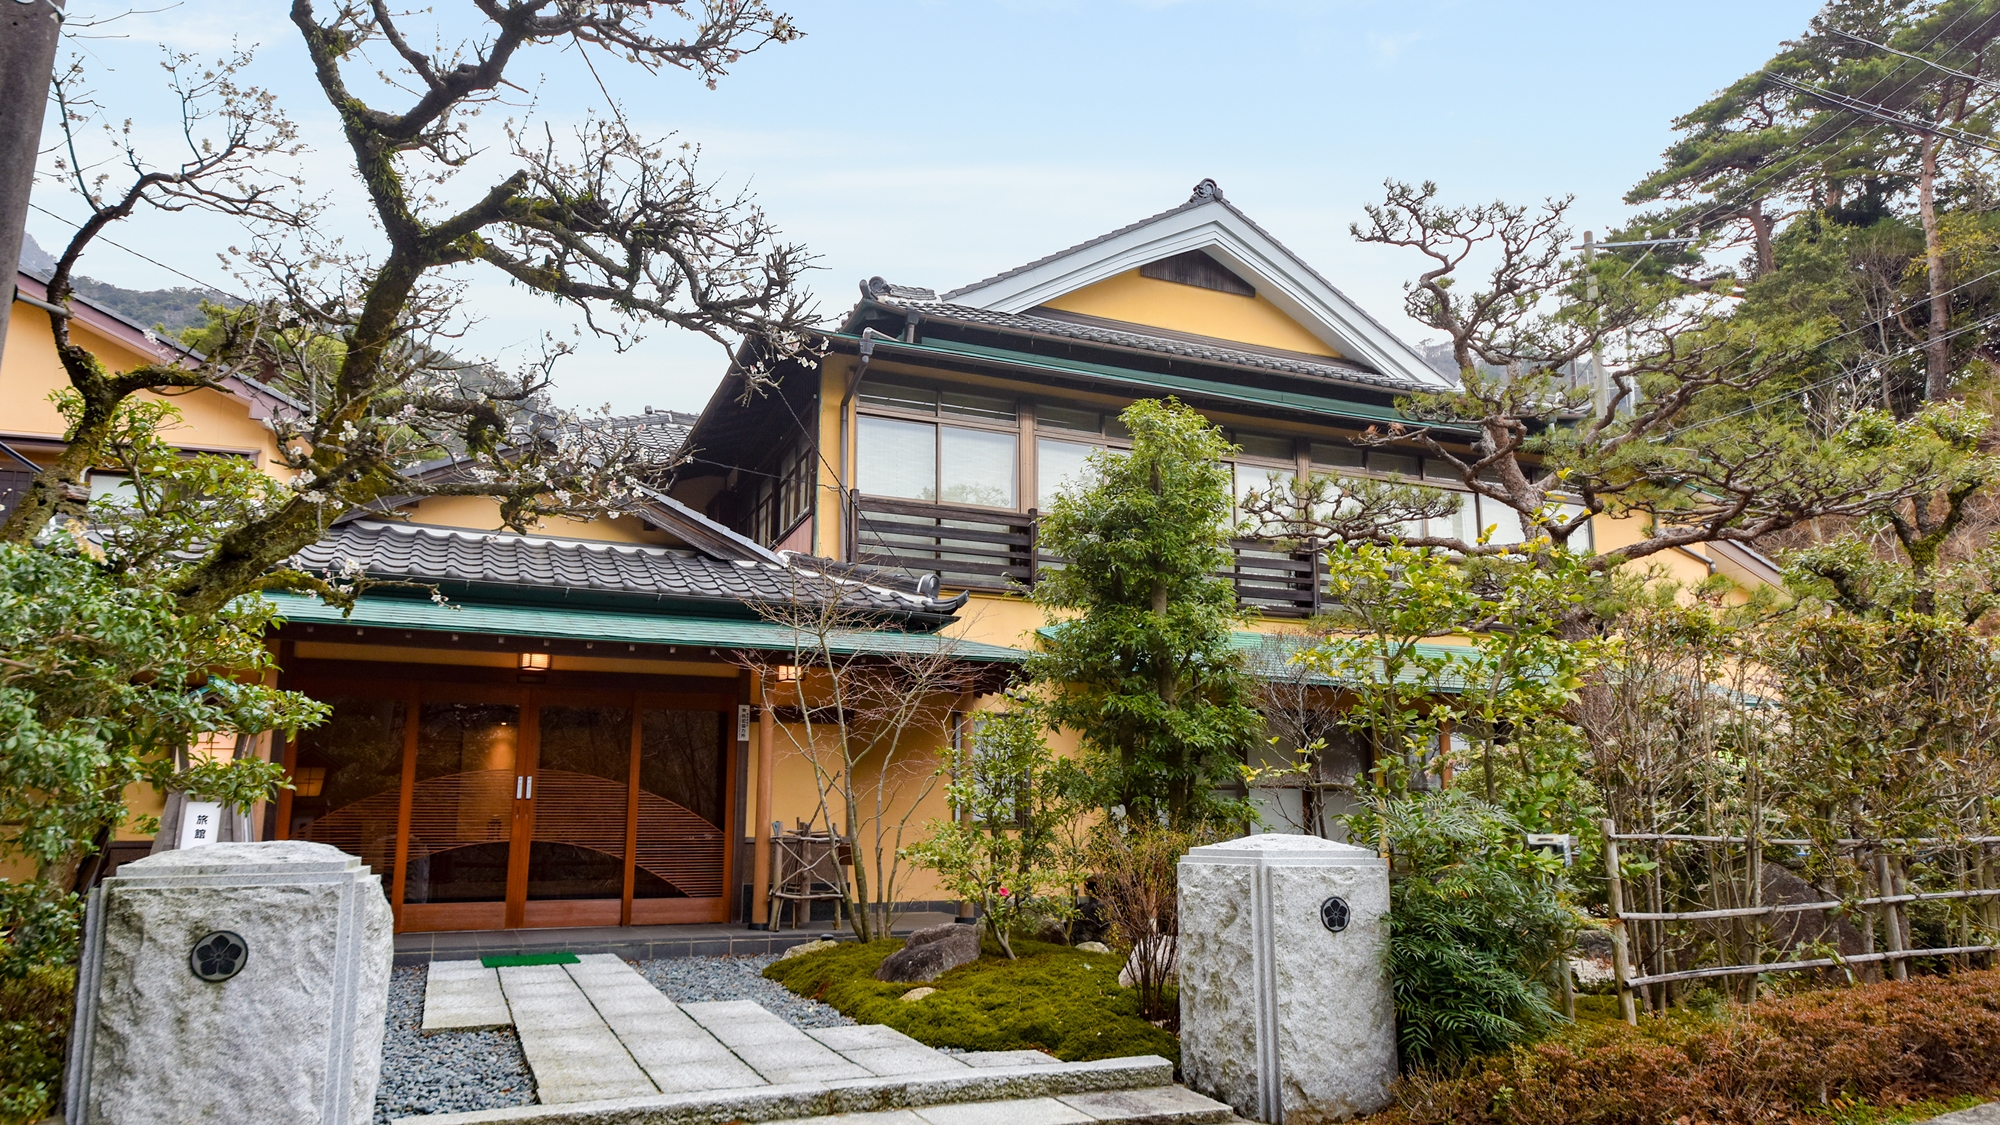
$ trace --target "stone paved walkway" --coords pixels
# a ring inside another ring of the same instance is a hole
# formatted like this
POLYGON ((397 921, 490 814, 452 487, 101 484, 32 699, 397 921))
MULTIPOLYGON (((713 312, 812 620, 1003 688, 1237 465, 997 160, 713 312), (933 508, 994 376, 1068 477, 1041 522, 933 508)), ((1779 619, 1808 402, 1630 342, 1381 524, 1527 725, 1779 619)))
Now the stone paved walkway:
POLYGON ((431 961, 428 971, 422 1027, 441 1033, 513 1024, 535 1081, 538 1105, 401 1119, 443 1125, 508 1122, 589 1125, 611 1120, 710 1125, 726 1122, 767 1122, 773 1125, 1223 1125, 1234 1120, 1228 1107, 1171 1084, 1172 1063, 1152 1056, 1064 1064, 1039 1051, 976 1052, 948 1056, 886 1026, 864 1025, 799 1029, 749 1000, 676 1003, 614 954, 589 954, 572 964, 484 968, 477 961, 431 961))
POLYGON ((762 1086, 967 1072, 974 1067, 1015 1067, 1055 1062, 1040 1052, 994 1052, 954 1058, 879 1024, 802 1031, 748 1000, 676 1004, 614 954, 584 954, 574 964, 485 968, 477 961, 433 961, 428 968, 423 1025, 425 1032, 514 1026, 536 1082, 538 1102, 545 1105, 667 1094, 747 1089, 762 1086))

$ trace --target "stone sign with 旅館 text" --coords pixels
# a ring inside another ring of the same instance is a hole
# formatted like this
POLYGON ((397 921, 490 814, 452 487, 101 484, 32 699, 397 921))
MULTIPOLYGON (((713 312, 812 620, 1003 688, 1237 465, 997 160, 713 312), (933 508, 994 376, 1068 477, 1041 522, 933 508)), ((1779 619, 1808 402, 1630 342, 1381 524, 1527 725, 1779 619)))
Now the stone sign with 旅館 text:
POLYGON ((322 843, 218 843, 168 851, 125 864, 91 893, 78 986, 78 1005, 65 1084, 69 1125, 160 1125, 196 1121, 359 1125, 371 1119, 385 1027, 393 920, 378 877, 356 858, 322 843))

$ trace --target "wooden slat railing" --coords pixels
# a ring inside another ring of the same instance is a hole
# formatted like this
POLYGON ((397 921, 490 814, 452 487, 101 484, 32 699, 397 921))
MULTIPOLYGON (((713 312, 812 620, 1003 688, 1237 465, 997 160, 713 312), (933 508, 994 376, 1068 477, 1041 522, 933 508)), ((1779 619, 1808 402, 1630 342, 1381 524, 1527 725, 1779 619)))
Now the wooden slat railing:
MULTIPOLYGON (((935 573, 944 588, 1003 591, 1031 590, 1038 569, 1061 561, 1039 551, 1036 510, 1016 514, 927 502, 866 496, 858 492, 849 493, 848 526, 849 561, 903 571, 912 575, 935 573)), ((1230 542, 1235 553, 1231 567, 1217 575, 1233 582, 1240 603, 1273 617, 1307 617, 1320 610, 1324 565, 1310 554, 1288 553, 1267 541, 1241 539, 1230 542)))

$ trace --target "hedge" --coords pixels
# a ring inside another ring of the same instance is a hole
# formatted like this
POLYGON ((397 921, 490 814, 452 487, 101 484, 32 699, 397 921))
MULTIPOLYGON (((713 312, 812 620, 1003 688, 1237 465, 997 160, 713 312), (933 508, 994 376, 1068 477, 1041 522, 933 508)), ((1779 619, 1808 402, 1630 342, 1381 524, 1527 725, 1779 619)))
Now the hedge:
POLYGON ((1069 1061, 1156 1054, 1179 1063, 1178 1039, 1140 1017, 1137 991, 1116 984, 1124 959, 1116 955, 1083 953, 1067 946, 1016 940, 1017 961, 993 955, 950 971, 929 985, 939 991, 915 1001, 902 1001, 901 995, 921 985, 877 982, 872 974, 883 959, 903 945, 896 939, 863 944, 851 943, 773 963, 764 974, 796 993, 825 1003, 859 1022, 891 1026, 928 1045, 969 1050, 1039 1049, 1069 1061))
POLYGON ((68 966, 33 966, 20 976, 0 976, 0 1125, 13 1125, 42 1120, 53 1108, 58 1097, 74 999, 75 969, 68 966))
POLYGON ((1828 1113, 1858 1102, 1891 1107, 1927 1100, 2000 1093, 2000 969, 1805 993, 1761 1002, 1711 1020, 1642 1018, 1636 1030, 1618 1022, 1580 1026, 1564 1036, 1478 1060, 1456 1074, 1416 1073, 1400 1084, 1398 1106, 1371 1120, 1371 1125, 1650 1125, 1679 1122, 1731 1125, 1782 1125, 1827 1120, 1828 1113))

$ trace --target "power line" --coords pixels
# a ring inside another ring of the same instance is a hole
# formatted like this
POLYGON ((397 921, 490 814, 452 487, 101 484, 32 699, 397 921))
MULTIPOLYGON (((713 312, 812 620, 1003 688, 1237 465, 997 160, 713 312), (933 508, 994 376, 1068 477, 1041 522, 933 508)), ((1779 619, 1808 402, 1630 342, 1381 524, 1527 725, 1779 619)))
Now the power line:
MULTIPOLYGON (((1651 440, 1655 442, 1663 442, 1700 428, 1759 410, 1848 377, 1852 371, 1841 371, 1831 376, 1715 417, 1701 420, 1665 433, 1651 440)), ((1939 340, 1949 340, 1965 333, 2000 323, 2000 313, 1950 331, 1942 336, 1939 340)), ((1872 367, 1924 352, 1928 345, 1913 345, 1870 362, 1872 367)))
MULTIPOLYGON (((100 234, 94 237, 93 241, 101 241, 209 290, 222 294, 245 304, 249 303, 249 299, 190 275, 100 234)), ((48 216, 66 224, 75 225, 72 221, 31 201, 30 206, 48 216)))
MULTIPOLYGON (((1745 193, 1753 192, 1780 174, 1789 170, 1790 164, 1774 164, 1743 187, 1745 193)), ((1694 218, 1681 220, 1698 227, 1734 205, 1717 201, 1694 218)), ((1969 11, 1962 13, 1931 36, 1918 50, 1926 50, 1967 18, 1969 11)), ((1889 71, 1859 94, 1863 98, 1872 96, 1904 67, 1900 61, 1889 71)), ((1817 140, 1812 134, 1835 125, 1833 121, 1823 121, 1811 127, 1806 135, 1791 143, 1793 147, 1801 149, 1817 140)), ((1920 72, 1891 91, 1889 97, 1896 97, 1922 77, 1920 72)), ((1857 140, 1864 141, 1885 126, 1879 122, 1865 130, 1857 140)), ((1769 64, 1753 73, 1772 77, 1769 64)), ((1795 155, 1794 160, 1807 154, 1801 151, 1795 155)))
POLYGON ((1831 33, 1880 50, 1925 64, 1952 76, 1967 80, 1979 85, 1994 89, 2000 89, 2000 85, 1990 80, 1945 66, 1941 63, 1882 44, 1836 29, 1828 29, 1831 33))
POLYGON ((1958 143, 2000 154, 2000 149, 1986 139, 1956 128, 1936 123, 1924 122, 1876 105, 1774 74, 1769 77, 1771 81, 1784 88, 1822 100, 1843 109, 1918 132, 1933 134, 1958 143))

